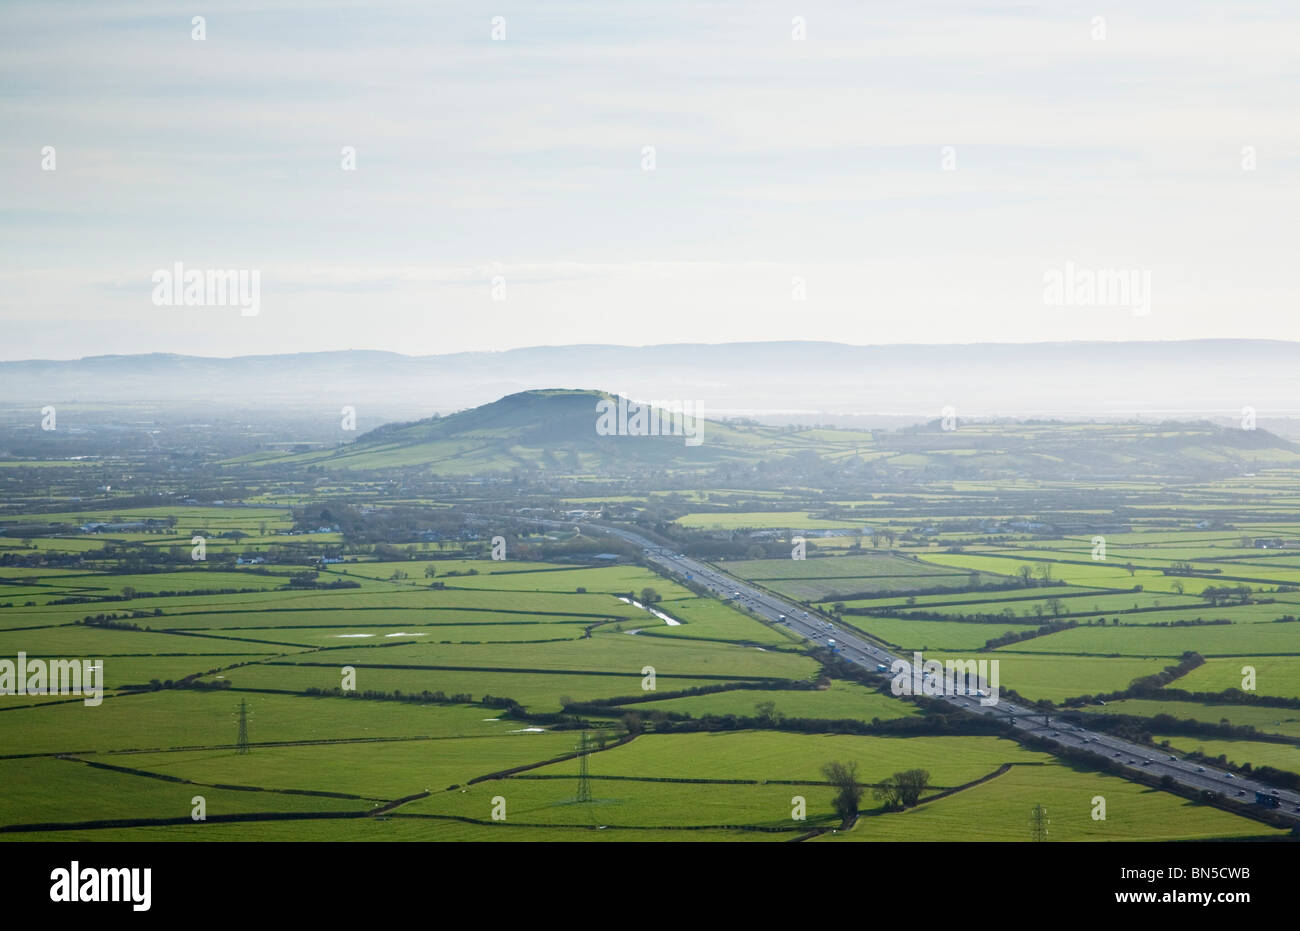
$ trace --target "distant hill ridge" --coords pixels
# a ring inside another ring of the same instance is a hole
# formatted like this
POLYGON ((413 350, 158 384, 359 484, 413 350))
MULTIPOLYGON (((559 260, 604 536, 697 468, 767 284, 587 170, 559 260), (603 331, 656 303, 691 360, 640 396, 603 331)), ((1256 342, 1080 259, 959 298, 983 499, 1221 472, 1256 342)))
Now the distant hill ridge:
POLYGON ((351 403, 384 420, 405 420, 470 408, 524 391, 566 384, 638 397, 700 400, 712 412, 779 414, 791 418, 897 416, 928 420, 949 404, 970 415, 1180 418, 1205 417, 1236 419, 1244 406, 1253 406, 1261 418, 1300 413, 1300 344, 1280 340, 1220 340, 955 344, 858 346, 824 342, 749 342, 644 346, 579 345, 421 356, 366 350, 212 358, 167 354, 100 356, 77 360, 0 362, 0 398, 12 403, 106 403, 135 401, 316 410, 351 403))
POLYGON ((1204 421, 1127 424, 955 420, 950 430, 939 420, 900 431, 802 429, 707 419, 698 424, 701 442, 695 447, 678 435, 604 435, 598 428, 600 402, 617 402, 613 393, 583 389, 548 389, 518 392, 476 408, 377 428, 347 445, 300 454, 270 453, 250 465, 314 465, 329 470, 385 470, 411 468, 446 475, 540 472, 574 475, 631 475, 648 470, 681 472, 769 470, 805 476, 818 472, 863 478, 972 479, 1020 475, 1056 479, 1087 477, 1117 479, 1157 476, 1201 479, 1269 467, 1300 467, 1300 447, 1263 429, 1227 428, 1204 421))

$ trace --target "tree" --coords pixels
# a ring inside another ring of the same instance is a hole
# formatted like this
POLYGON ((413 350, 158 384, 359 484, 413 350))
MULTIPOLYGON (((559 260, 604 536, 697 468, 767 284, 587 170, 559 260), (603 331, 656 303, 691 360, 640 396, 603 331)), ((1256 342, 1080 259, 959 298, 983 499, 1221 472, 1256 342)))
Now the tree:
POLYGON ((856 760, 845 763, 831 760, 822 767, 822 773, 827 781, 837 790, 832 807, 841 818, 843 827, 849 827, 857 817, 858 806, 865 789, 856 777, 858 768, 856 760))
POLYGON ((650 604, 658 601, 662 598, 653 587, 646 587, 641 590, 640 599, 643 604, 650 604))
POLYGON ((425 568, 424 574, 425 578, 432 578, 436 576, 436 568, 432 565, 430 565, 425 568))
POLYGON ((776 711, 775 701, 769 700, 755 704, 755 709, 757 716, 765 726, 771 727, 777 725, 783 719, 783 715, 776 711))
POLYGON ((1046 608, 1055 616, 1059 616, 1062 612, 1063 603, 1061 599, 1054 596, 1047 599, 1045 603, 1046 608))
POLYGON ((633 735, 640 734, 643 729, 641 718, 639 714, 635 712, 628 712, 623 716, 622 721, 629 735, 633 735))
POLYGON ((1180 595, 1184 594, 1184 584, 1180 581, 1175 580, 1171 585, 1171 589, 1176 593, 1180 595))
POLYGON ((131 586, 124 586, 121 593, 124 599, 129 600, 133 599, 136 594, 136 589, 131 586))
POLYGON ((929 771, 917 768, 908 770, 895 774, 900 790, 901 801, 907 806, 915 805, 925 790, 929 786, 930 776, 929 771))
POLYGON ((1028 587, 1030 581, 1033 573, 1033 567, 1026 563, 1017 566, 1016 573, 1020 578, 1025 587, 1028 587))
POLYGON ((898 808, 915 805, 924 791, 929 786, 930 776, 928 771, 921 769, 913 769, 894 773, 873 790, 874 797, 885 802, 888 807, 898 808))

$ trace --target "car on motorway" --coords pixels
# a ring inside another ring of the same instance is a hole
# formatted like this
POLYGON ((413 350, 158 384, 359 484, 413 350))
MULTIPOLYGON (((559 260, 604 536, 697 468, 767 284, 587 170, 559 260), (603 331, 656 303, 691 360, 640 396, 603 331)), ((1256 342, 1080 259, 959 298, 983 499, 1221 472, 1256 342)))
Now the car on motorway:
POLYGON ((1174 755, 1171 755, 1168 757, 1169 761, 1177 761, 1178 758, 1174 755))
POLYGON ((1233 774, 1231 773, 1227 773, 1226 775, 1225 773, 1225 778, 1229 779, 1233 779, 1235 778, 1233 774))
POLYGON ((1206 768, 1198 766, 1197 768, 1197 772, 1200 773, 1204 773, 1206 768))

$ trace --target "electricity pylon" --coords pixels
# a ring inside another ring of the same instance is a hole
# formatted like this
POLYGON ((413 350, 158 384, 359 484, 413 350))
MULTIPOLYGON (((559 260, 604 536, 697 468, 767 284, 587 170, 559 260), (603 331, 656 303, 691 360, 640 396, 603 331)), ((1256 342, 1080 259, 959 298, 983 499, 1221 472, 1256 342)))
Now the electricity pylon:
POLYGON ((589 745, 588 740, 588 733, 584 729, 581 733, 578 749, 579 761, 579 770, 578 785, 576 802, 590 802, 592 799, 588 766, 589 745))
POLYGON ((1047 840, 1049 821, 1046 810, 1040 803, 1032 809, 1030 823, 1032 840, 1036 842, 1041 842, 1047 840))
POLYGON ((241 700, 239 711, 239 722, 237 744, 237 754, 247 754, 249 751, 249 747, 247 723, 247 710, 245 701, 241 700))

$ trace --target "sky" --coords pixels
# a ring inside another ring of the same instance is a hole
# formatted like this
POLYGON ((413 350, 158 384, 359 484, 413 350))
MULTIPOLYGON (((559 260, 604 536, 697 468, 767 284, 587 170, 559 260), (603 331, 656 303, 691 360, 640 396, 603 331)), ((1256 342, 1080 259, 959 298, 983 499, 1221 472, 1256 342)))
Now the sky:
POLYGON ((225 355, 373 348, 416 354, 586 343, 649 344, 821 338, 855 344, 1219 338, 1300 339, 1295 263, 1300 172, 1300 8, 1293 4, 1165 2, 1023 4, 620 0, 573 2, 151 2, 0 2, 0 360, 149 352, 225 355), (257 303, 166 304, 155 276, 180 264, 187 271, 238 270, 258 284, 257 303))

